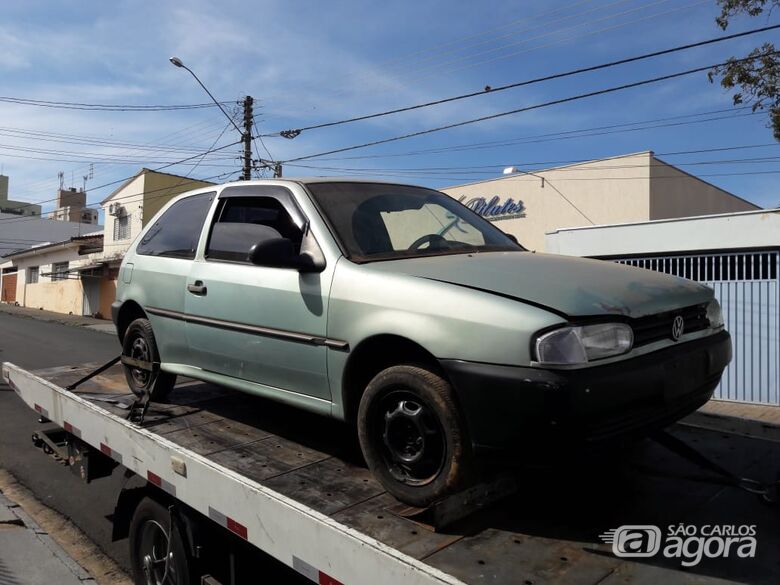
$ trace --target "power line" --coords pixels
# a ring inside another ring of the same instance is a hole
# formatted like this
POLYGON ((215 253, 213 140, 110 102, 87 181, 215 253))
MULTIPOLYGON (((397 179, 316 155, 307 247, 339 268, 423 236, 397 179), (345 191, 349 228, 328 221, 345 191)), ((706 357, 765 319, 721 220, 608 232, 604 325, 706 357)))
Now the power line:
MULTIPOLYGON (((151 170, 158 171, 195 159, 205 154, 222 150, 236 145, 241 143, 241 141, 237 141, 229 144, 214 148, 209 150, 204 153, 200 153, 180 160, 169 163, 151 170)), ((133 175, 116 180, 91 188, 91 192, 126 181, 134 177, 136 175, 133 175)), ((26 204, 22 206, 19 206, 15 209, 21 209, 32 206, 40 205, 58 200, 57 197, 45 200, 26 204)), ((17 219, 15 218, 0 218, 0 221, 7 221, 17 219)))
POLYGON ((443 72, 451 73, 497 61, 561 44, 567 41, 595 35, 677 12, 690 9, 696 6, 710 2, 707 0, 698 0, 694 2, 637 18, 598 29, 594 29, 593 25, 601 22, 610 20, 662 4, 666 4, 672 0, 657 0, 657 1, 593 20, 581 22, 563 29, 549 31, 532 37, 493 49, 482 51, 466 57, 435 65, 432 70, 419 72, 409 79, 414 80, 435 73, 435 69, 468 61, 478 56, 505 50, 519 45, 523 45, 533 40, 559 36, 561 32, 569 32, 586 26, 586 31, 573 34, 563 38, 557 38, 550 42, 499 55, 478 61, 473 61, 458 67, 447 69, 443 72))
POLYGON ((713 38, 701 41, 609 62, 527 80, 474 92, 381 112, 346 119, 332 122, 323 123, 292 130, 284 130, 279 132, 262 135, 266 137, 279 135, 289 138, 293 138, 305 131, 329 127, 356 122, 414 110, 499 92, 511 89, 600 70, 653 58, 752 35, 780 28, 778 24, 713 38))
MULTIPOLYGON (((436 52, 445 54, 460 50, 465 47, 476 46, 495 40, 495 38, 501 38, 507 34, 496 37, 493 33, 499 30, 512 27, 516 25, 525 23, 529 20, 538 20, 555 14, 564 10, 570 11, 577 6, 594 1, 592 0, 581 0, 567 6, 561 6, 552 10, 548 11, 528 17, 526 16, 495 27, 490 28, 480 33, 455 39, 403 55, 384 62, 383 64, 393 66, 394 63, 398 63, 406 59, 427 53, 438 48, 447 47, 454 45, 459 45, 454 49, 436 52), (476 39, 487 35, 491 35, 489 39, 481 41, 475 44, 463 43, 472 39, 476 39)), ((511 35, 529 31, 539 27, 539 26, 522 29, 508 34, 511 35)), ((609 6, 610 5, 597 7, 576 16, 581 16, 588 12, 609 6)), ((617 2, 611 4, 618 4, 627 0, 621 0, 617 2)))
POLYGON ((94 104, 75 102, 68 102, 40 100, 7 96, 0 96, 0 102, 22 105, 51 108, 96 111, 119 112, 153 112, 187 110, 220 107, 220 104, 234 103, 229 101, 224 102, 191 104, 169 105, 132 105, 94 104))
POLYGON ((699 67, 679 72, 594 91, 580 94, 512 110, 462 121, 446 125, 389 138, 294 158, 283 162, 288 163, 374 146, 411 138, 499 118, 519 113, 576 101, 588 98, 607 94, 678 78, 696 73, 710 70, 715 67, 723 66, 727 63, 736 63, 750 61, 763 57, 780 54, 780 50, 742 59, 699 67))
POLYGON ((177 148, 165 145, 145 144, 122 141, 109 140, 92 137, 41 131, 37 130, 4 127, 0 127, 0 136, 40 142, 52 142, 66 144, 83 144, 87 145, 120 148, 131 148, 141 150, 157 152, 199 152, 198 148, 183 146, 177 148))
MULTIPOLYGON (((222 122, 213 120, 203 120, 160 137, 161 145, 179 146, 183 144, 191 145, 194 141, 199 140, 201 136, 210 135, 212 131, 222 126, 222 122)), ((46 179, 23 184, 15 189, 27 191, 36 190, 42 185, 51 184, 52 179, 46 179)), ((109 168, 122 165, 106 163, 101 169, 104 173, 109 168)), ((80 166, 70 171, 80 174, 89 167, 80 166)), ((61 162, 71 162, 79 164, 85 161, 73 160, 64 160, 61 162)), ((141 151, 135 148, 127 154, 132 155, 141 151)), ((203 153, 203 148, 198 148, 193 151, 198 154, 203 153)), ((145 161, 149 164, 157 164, 151 161, 145 161)))
MULTIPOLYGON (((557 132, 510 138, 501 140, 459 144, 443 147, 438 147, 395 153, 323 158, 319 161, 337 161, 393 158, 431 154, 443 154, 462 151, 488 149, 513 146, 520 144, 538 143, 576 138, 644 130, 701 123, 711 121, 743 117, 745 115, 731 115, 732 113, 742 110, 751 110, 751 106, 743 106, 690 114, 643 120, 635 122, 608 125, 557 132), (682 120, 726 112, 730 115, 694 120, 649 126, 631 127, 675 120, 682 120)), ((756 115, 752 111, 746 115, 756 115)))
MULTIPOLYGON (((524 49, 482 61, 468 64, 461 67, 447 70, 450 73, 495 61, 506 59, 523 53, 527 53, 562 44, 572 40, 591 36, 620 28, 683 10, 687 10, 701 4, 706 3, 710 0, 699 0, 698 2, 642 17, 599 29, 589 29, 586 33, 572 35, 562 38, 558 38, 551 42, 533 47, 524 49)), ((581 24, 586 25, 623 15, 626 12, 616 14, 593 21, 586 21, 581 24)), ((655 2, 641 7, 646 8, 662 2, 655 2)), ((560 33, 560 30, 554 30, 546 36, 560 33)), ((600 7, 602 8, 623 2, 616 2, 600 7)), ((408 79, 418 79, 422 76, 418 75, 408 79)), ((592 10, 580 14, 571 16, 581 16, 592 10)), ((571 17, 567 17, 557 20, 566 20, 571 17)), ((344 94, 340 92, 334 95, 344 94)), ((460 60, 468 59, 465 57, 460 60)), ((503 47, 507 48, 512 45, 503 47)))
MULTIPOLYGON (((451 171, 455 170, 468 171, 473 171, 501 169, 511 166, 521 166, 516 163, 506 162, 491 165, 420 167, 369 168, 363 167, 336 167, 290 163, 292 167, 332 171, 353 171, 368 172, 403 171, 417 172, 436 171, 451 171)), ((653 153, 655 157, 681 156, 686 155, 754 149, 780 146, 780 143, 766 143, 753 145, 741 145, 690 150, 653 153)), ((573 159, 546 161, 523 162, 522 167, 533 167, 537 173, 541 170, 586 170, 580 168, 570 167, 566 169, 551 169, 548 165, 582 165, 583 163, 602 162, 610 158, 624 158, 622 157, 606 157, 599 159, 573 159)), ((736 163, 773 162, 780 159, 780 157, 752 157, 740 159, 726 159, 703 161, 689 161, 680 165, 690 165, 736 163)), ((608 168, 612 169, 647 165, 618 165, 614 166, 599 166, 600 169, 608 168)), ((596 170, 595 166, 587 170, 596 170)))

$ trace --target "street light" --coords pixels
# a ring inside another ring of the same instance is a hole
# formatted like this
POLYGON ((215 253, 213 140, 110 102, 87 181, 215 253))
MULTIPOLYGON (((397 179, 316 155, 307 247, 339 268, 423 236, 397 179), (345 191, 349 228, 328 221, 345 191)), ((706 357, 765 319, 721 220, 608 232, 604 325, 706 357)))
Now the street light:
POLYGON ((510 166, 503 169, 503 175, 524 174, 531 176, 538 177, 541 181, 541 187, 544 188, 545 184, 545 179, 544 177, 531 172, 522 170, 515 166, 510 166))
POLYGON ((173 56, 168 59, 172 64, 178 68, 182 68, 189 72, 193 77, 219 108, 225 116, 242 136, 244 134, 232 118, 225 110, 192 70, 185 65, 177 56, 173 56))
MULTIPOLYGON (((243 160, 243 172, 242 179, 247 180, 251 179, 252 160, 251 159, 251 149, 252 135, 251 130, 253 121, 252 110, 252 106, 253 100, 251 96, 246 96, 244 103, 244 131, 239 127, 192 70, 185 65, 180 58, 173 56, 168 59, 172 64, 178 68, 182 68, 189 72, 202 88, 219 108, 225 116, 239 133, 244 147, 243 160)), ((258 162, 266 168, 273 169, 275 178, 282 176, 282 164, 260 158, 258 162)))
MULTIPOLYGON (((541 187, 544 188, 546 182, 545 177, 528 171, 524 171, 514 166, 504 168, 503 175, 524 174, 532 176, 541 179, 541 187)), ((596 223, 589 217, 567 197, 551 182, 549 182, 550 187, 562 198, 570 205, 592 225, 596 223)))

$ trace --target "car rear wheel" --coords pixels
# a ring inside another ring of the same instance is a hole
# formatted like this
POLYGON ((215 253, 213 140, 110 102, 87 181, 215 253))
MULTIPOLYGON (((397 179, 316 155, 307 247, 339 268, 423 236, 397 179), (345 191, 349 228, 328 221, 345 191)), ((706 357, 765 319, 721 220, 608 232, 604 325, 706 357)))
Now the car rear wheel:
POLYGON ((361 399, 358 414, 358 434, 362 450, 369 467, 388 492, 407 504, 424 507, 468 485, 473 475, 473 457, 468 433, 454 398, 454 393, 449 383, 437 374, 425 368, 411 365, 400 365, 385 369, 374 377, 367 387, 361 399))
MULTIPOLYGON (((155 400, 164 400, 169 394, 175 385, 176 375, 163 372, 158 369, 148 369, 126 365, 123 366, 126 378, 129 387, 136 396, 142 397, 148 394, 155 400)), ((160 356, 150 322, 144 318, 140 318, 131 322, 126 331, 123 343, 123 355, 147 364, 160 363, 160 356)))

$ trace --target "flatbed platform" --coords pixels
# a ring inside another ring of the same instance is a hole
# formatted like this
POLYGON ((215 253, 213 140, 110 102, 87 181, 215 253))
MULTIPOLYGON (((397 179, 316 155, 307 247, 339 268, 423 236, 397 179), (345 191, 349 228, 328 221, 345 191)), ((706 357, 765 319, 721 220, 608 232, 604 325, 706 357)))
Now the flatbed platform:
MULTIPOLYGON (((701 583, 724 579, 750 583, 780 583, 780 515, 751 494, 718 484, 711 476, 648 440, 620 458, 595 457, 551 465, 550 469, 519 471, 517 492, 440 531, 403 515, 404 507, 385 491, 364 466, 354 432, 346 425, 266 400, 191 380, 181 380, 165 404, 152 403, 140 428, 124 420, 131 398, 120 366, 115 366, 71 391, 63 389, 96 368, 96 363, 27 372, 7 363, 4 376, 20 396, 41 414, 222 525, 315 581, 333 583, 491 583, 522 584, 701 583), (668 526, 680 524, 756 525, 758 548, 755 558, 705 558, 688 569, 660 554, 650 558, 618 559, 598 535, 622 525, 656 525, 665 534, 668 526)), ((670 431, 736 473, 771 482, 780 474, 780 444, 677 424, 670 431)))

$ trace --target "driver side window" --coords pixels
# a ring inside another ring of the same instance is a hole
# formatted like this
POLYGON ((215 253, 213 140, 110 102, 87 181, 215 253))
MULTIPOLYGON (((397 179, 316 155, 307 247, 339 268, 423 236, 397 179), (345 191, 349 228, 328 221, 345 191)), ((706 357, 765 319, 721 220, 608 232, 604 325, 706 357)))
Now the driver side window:
POLYGON ((205 256, 210 260, 219 260, 249 263, 248 256, 250 249, 259 242, 281 237, 292 240, 296 255, 300 250, 302 233, 290 215, 279 201, 272 197, 230 197, 221 201, 214 220, 205 256))
POLYGON ((484 245, 484 238, 481 232, 471 225, 459 219, 445 208, 435 203, 426 203, 418 209, 410 209, 399 211, 379 212, 390 239, 394 250, 407 250, 417 239, 430 234, 437 234, 447 240, 461 242, 474 245, 484 245))

